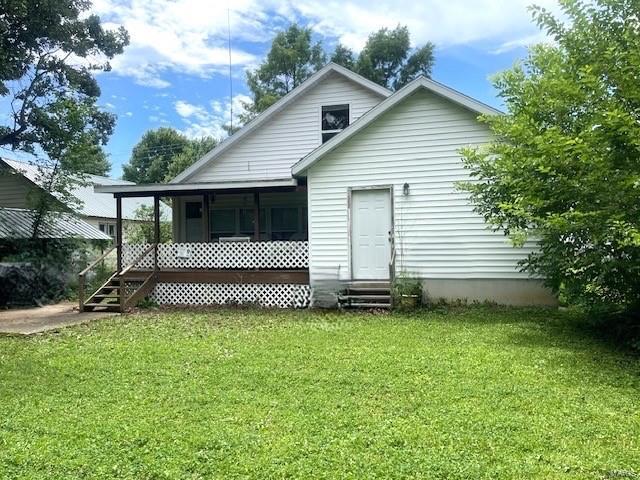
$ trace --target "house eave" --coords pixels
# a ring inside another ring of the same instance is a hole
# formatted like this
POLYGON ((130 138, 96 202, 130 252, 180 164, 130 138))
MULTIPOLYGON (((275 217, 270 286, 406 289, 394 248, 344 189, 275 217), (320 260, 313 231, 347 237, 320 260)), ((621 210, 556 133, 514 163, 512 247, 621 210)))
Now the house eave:
POLYGON ((287 178, 285 179, 251 180, 200 183, 158 184, 130 185, 95 185, 94 190, 99 193, 110 193, 116 196, 128 197, 163 196, 182 195, 199 192, 248 190, 257 189, 282 188, 294 188, 299 184, 296 178, 287 178))

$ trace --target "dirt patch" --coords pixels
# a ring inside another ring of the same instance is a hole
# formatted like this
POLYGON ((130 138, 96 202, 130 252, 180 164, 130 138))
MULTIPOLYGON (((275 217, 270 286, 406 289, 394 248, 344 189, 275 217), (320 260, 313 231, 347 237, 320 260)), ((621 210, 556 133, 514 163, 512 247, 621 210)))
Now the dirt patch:
POLYGON ((7 334, 26 335, 44 332, 82 323, 118 314, 109 312, 85 312, 81 313, 77 311, 75 303, 69 302, 64 302, 57 304, 31 308, 0 310, 0 334, 7 334))

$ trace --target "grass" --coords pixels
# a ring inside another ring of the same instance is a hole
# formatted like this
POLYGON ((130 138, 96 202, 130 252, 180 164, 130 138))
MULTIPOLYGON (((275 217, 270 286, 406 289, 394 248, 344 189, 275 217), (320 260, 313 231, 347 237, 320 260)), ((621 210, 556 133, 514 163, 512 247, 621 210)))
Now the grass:
POLYGON ((637 358, 613 348, 580 328, 574 315, 550 310, 472 308, 448 311, 382 315, 311 312, 231 310, 137 314, 30 338, 0 337, 0 478, 115 478, 148 479, 183 478, 445 478, 450 479, 515 478, 640 478, 640 368, 637 358))

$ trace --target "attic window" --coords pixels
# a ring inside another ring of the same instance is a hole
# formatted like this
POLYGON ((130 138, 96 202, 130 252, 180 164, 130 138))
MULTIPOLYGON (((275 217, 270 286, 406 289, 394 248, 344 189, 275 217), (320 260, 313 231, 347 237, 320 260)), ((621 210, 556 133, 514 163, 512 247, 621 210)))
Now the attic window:
POLYGON ((350 112, 348 104, 341 105, 323 106, 322 110, 321 118, 322 144, 337 134, 349 125, 350 112))

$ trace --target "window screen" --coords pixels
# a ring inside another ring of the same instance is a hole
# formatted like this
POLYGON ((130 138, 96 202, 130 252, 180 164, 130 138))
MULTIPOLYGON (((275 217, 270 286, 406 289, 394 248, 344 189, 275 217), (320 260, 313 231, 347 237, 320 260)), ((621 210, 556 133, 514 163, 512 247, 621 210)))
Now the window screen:
POLYGON ((322 131, 339 131, 345 128, 349 125, 349 105, 336 105, 332 106, 322 106, 322 131))
POLYGON ((288 240, 296 234, 298 230, 298 208, 294 207, 275 207, 271 209, 271 232, 273 240, 288 240))
POLYGON ((215 209, 210 212, 210 222, 213 230, 211 238, 216 238, 227 236, 232 236, 236 235, 236 209, 215 209))

